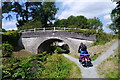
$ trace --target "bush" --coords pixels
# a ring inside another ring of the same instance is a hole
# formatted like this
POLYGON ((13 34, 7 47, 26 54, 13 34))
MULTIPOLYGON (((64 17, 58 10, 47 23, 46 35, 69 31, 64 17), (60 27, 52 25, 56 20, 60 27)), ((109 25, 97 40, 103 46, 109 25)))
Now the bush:
POLYGON ((2 33, 2 43, 8 43, 12 45, 12 46, 16 46, 18 43, 19 38, 20 36, 17 30, 9 30, 9 31, 2 33))
POLYGON ((116 36, 114 35, 101 32, 99 32, 98 34, 97 32, 96 38, 96 42, 92 45, 97 45, 97 44, 101 45, 107 43, 105 42, 109 42, 111 40, 116 38, 116 36))
POLYGON ((5 29, 1 29, 0 27, 0 32, 6 32, 6 30, 5 29))
POLYGON ((43 23, 42 25, 41 21, 31 21, 33 20, 30 21, 26 23, 18 29, 20 30, 31 29, 38 28, 42 28, 43 27, 43 23))
POLYGON ((53 54, 54 53, 59 53, 57 54, 64 53, 69 53, 69 47, 67 45, 64 45, 60 46, 51 46, 53 54))
POLYGON ((10 57, 12 55, 13 51, 13 47, 9 44, 2 44, 2 53, 3 57, 10 57))
POLYGON ((91 34, 96 34, 96 29, 89 29, 83 30, 75 29, 66 30, 69 32, 81 33, 86 35, 86 34, 90 35, 91 34))
POLYGON ((43 68, 41 67, 43 66, 41 62, 37 61, 36 61, 34 56, 27 58, 21 58, 21 60, 17 60, 16 58, 11 58, 9 59, 9 63, 5 65, 3 65, 2 70, 2 79, 7 79, 11 80, 14 79, 14 80, 18 79, 23 80, 24 79, 25 80, 29 80, 37 78, 41 75, 40 71, 41 72, 43 68))

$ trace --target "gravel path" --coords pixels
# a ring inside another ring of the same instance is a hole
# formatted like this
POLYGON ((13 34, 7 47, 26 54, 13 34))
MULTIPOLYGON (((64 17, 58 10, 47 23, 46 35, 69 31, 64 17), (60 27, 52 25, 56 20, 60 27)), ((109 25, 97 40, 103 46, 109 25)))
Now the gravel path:
POLYGON ((97 58, 93 63, 94 66, 97 66, 98 65, 106 59, 110 57, 110 55, 114 54, 114 50, 118 47, 118 41, 117 41, 114 43, 113 44, 107 51, 102 53, 102 55, 97 58))
MULTIPOLYGON (((65 57, 72 61, 76 63, 79 68, 81 69, 82 77, 82 78, 99 78, 99 76, 96 69, 97 69, 97 67, 100 63, 106 59, 111 55, 115 52, 114 51, 118 46, 118 41, 114 42, 116 43, 112 43, 114 44, 105 52, 94 61, 92 62, 93 66, 94 67, 89 67, 87 68, 82 66, 81 63, 80 64, 78 59, 66 54, 63 54, 65 57)), ((83 80, 85 79, 81 79, 83 80)))

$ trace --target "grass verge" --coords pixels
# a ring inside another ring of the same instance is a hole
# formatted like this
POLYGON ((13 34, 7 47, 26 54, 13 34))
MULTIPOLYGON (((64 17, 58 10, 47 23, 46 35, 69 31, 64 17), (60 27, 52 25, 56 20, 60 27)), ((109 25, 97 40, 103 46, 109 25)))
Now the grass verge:
MULTIPOLYGON (((116 78, 120 78, 120 75, 118 73, 118 63, 120 55, 118 53, 118 49, 116 49, 115 52, 115 54, 110 56, 109 58, 104 61, 99 65, 97 69, 100 75, 100 78, 116 78)), ((113 79, 111 79, 111 80, 112 80, 113 79)), ((117 80, 118 79, 116 79, 116 80, 117 80)))
POLYGON ((81 75, 79 67, 77 67, 77 65, 73 62, 72 62, 64 57, 62 54, 53 54, 51 57, 50 55, 44 65, 45 67, 44 71, 42 73, 42 78, 81 78, 81 75))

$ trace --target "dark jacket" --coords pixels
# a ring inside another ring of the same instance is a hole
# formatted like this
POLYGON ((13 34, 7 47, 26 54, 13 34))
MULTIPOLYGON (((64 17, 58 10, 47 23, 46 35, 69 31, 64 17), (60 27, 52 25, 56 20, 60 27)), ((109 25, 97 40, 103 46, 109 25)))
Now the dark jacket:
POLYGON ((82 44, 79 46, 78 53, 81 49, 83 51, 87 51, 87 46, 84 44, 82 44))

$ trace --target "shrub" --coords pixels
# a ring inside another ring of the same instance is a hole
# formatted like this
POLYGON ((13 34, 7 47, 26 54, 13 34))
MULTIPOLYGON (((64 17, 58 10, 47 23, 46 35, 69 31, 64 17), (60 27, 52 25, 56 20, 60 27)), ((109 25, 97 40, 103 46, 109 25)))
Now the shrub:
POLYGON ((10 57, 12 55, 13 51, 13 47, 9 44, 2 44, 2 53, 3 57, 10 57))
POLYGON ((0 27, 0 32, 6 32, 6 30, 5 29, 1 29, 0 27))
POLYGON ((88 34, 88 35, 92 34, 96 34, 96 29, 87 29, 83 30, 75 29, 71 29, 67 30, 69 32, 73 32, 77 33, 88 34))
POLYGON ((41 73, 37 72, 40 71, 42 71, 42 67, 40 66, 43 66, 38 60, 36 64, 35 57, 30 57, 28 58, 21 58, 21 60, 17 60, 16 58, 11 58, 10 57, 9 62, 11 62, 5 65, 3 65, 2 70, 2 78, 5 79, 11 79, 9 80, 16 79, 14 80, 18 79, 22 80, 20 79, 26 79, 24 80, 28 79, 29 80, 34 79, 39 77, 41 73))
POLYGON ((42 28, 43 26, 43 25, 41 21, 31 21, 33 20, 30 21, 26 23, 22 26, 18 29, 20 30, 29 29, 39 28, 42 28))
POLYGON ((103 32, 99 32, 100 33, 97 33, 96 37, 96 41, 93 45, 101 44, 99 45, 105 44, 105 43, 110 41, 111 40, 116 38, 116 36, 111 34, 108 34, 103 32))
POLYGON ((2 43, 8 43, 12 45, 13 46, 17 45, 18 43, 19 38, 20 36, 17 30, 9 30, 9 31, 2 33, 2 43))

